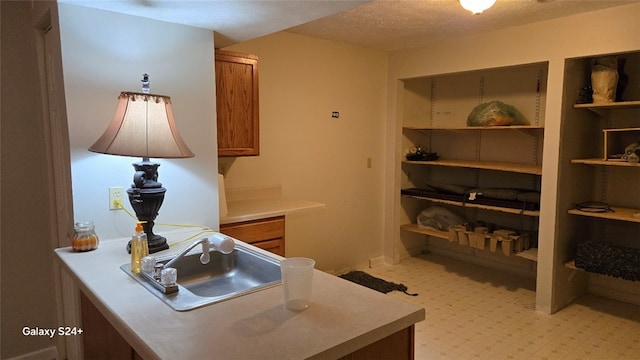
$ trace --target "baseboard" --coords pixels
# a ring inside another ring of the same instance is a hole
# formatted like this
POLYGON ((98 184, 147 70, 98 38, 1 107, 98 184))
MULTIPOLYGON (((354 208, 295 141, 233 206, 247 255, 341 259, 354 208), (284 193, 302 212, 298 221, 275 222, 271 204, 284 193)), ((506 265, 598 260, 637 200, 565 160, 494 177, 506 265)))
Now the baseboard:
POLYGON ((369 259, 369 267, 372 268, 384 265, 385 263, 385 258, 382 256, 378 256, 380 257, 377 257, 369 259))
POLYGON ((392 264, 397 263, 404 259, 417 256, 423 254, 428 251, 425 243, 421 245, 409 248, 405 248, 400 250, 397 255, 396 253, 397 258, 393 262, 389 262, 388 259, 384 259, 390 264, 392 264))
POLYGON ((337 276, 341 275, 353 270, 352 268, 348 267, 338 270, 334 270, 334 269, 326 272, 332 275, 337 276))
POLYGON ((384 256, 384 262, 389 265, 394 265, 394 261, 392 257, 390 257, 384 256))
POLYGON ((58 352, 56 346, 49 347, 39 350, 7 359, 8 360, 58 360, 58 352))
POLYGON ((640 305, 640 289, 635 282, 628 281, 597 274, 589 274, 589 284, 587 290, 587 292, 595 295, 610 299, 632 304, 636 305, 640 305))

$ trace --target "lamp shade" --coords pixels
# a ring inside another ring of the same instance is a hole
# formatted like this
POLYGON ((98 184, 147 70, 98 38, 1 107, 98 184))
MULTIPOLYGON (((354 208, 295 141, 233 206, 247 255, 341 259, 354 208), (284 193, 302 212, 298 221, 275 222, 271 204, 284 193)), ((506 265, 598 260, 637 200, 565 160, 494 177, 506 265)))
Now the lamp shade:
POLYGON ((151 158, 186 158, 195 156, 180 136, 174 120, 170 97, 145 93, 121 92, 115 114, 110 124, 102 135, 89 149, 90 151, 105 154, 151 158))

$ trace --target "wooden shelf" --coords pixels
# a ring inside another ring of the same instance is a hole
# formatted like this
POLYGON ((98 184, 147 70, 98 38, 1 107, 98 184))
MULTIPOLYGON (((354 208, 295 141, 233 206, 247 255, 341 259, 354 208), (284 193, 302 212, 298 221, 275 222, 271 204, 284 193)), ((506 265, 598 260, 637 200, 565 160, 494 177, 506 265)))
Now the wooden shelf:
POLYGON ((597 114, 602 117, 606 117, 611 110, 628 109, 640 108, 640 101, 629 101, 617 102, 602 104, 574 104, 574 109, 587 109, 597 114))
POLYGON ((411 232, 435 237, 437 238, 446 239, 450 238, 447 231, 436 230, 438 229, 420 227, 416 224, 405 224, 401 225, 401 229, 411 232))
POLYGON ((574 104, 573 107, 577 109, 610 109, 633 108, 640 108, 640 100, 636 100, 632 101, 628 101, 616 102, 601 104, 595 104, 591 103, 585 104, 574 104))
MULTIPOLYGON (((443 231, 431 228, 420 227, 416 224, 405 224, 401 225, 401 229, 407 231, 424 235, 432 236, 438 238, 447 240, 449 239, 449 235, 448 231, 443 231)), ((514 255, 520 257, 533 261, 537 262, 537 258, 538 248, 530 248, 530 249, 515 253, 514 255)))
POLYGON ((445 160, 423 161, 415 161, 403 160, 403 163, 409 164, 433 166, 439 166, 458 167, 482 169, 511 172, 538 175, 542 175, 542 165, 531 165, 515 163, 499 162, 474 161, 462 160, 445 160))
POLYGON ((621 279, 621 278, 599 273, 587 271, 587 270, 577 267, 575 263, 575 259, 564 263, 564 267, 574 270, 586 273, 610 278, 614 279, 618 279, 624 281, 631 281, 629 280, 621 279))
POLYGON ((403 129, 412 130, 421 130, 426 131, 431 130, 454 131, 479 130, 536 130, 540 130, 545 128, 542 126, 516 125, 512 126, 474 126, 452 127, 434 127, 412 126, 403 126, 403 129))
POLYGON ((576 268, 575 261, 576 260, 574 260, 564 263, 564 266, 567 268, 574 270, 584 271, 584 270, 577 267, 576 268))
POLYGON ((598 213, 581 211, 576 209, 572 209, 567 212, 570 214, 579 215, 589 217, 599 218, 622 221, 640 223, 640 215, 634 217, 634 214, 640 214, 640 209, 632 209, 616 207, 611 207, 615 212, 606 212, 598 213))
POLYGON ((584 269, 577 267, 575 263, 575 260, 573 260, 564 263, 564 267, 569 269, 579 271, 585 273, 614 278, 614 277, 607 275, 591 272, 588 271, 584 269))
POLYGON ((537 262, 538 256, 538 248, 530 248, 530 249, 519 252, 518 251, 515 255, 529 260, 537 262))
POLYGON ((630 163, 626 161, 620 160, 605 160, 598 158, 593 158, 589 159, 572 159, 570 163, 581 164, 593 165, 612 166, 633 167, 640 168, 640 163, 630 163))
POLYGON ((456 201, 433 198, 426 196, 402 195, 404 197, 430 201, 435 203, 439 203, 457 206, 462 207, 475 208, 494 211, 507 213, 514 214, 519 214, 528 216, 539 217, 540 214, 539 211, 525 210, 510 208, 494 206, 478 204, 470 203, 464 203, 461 201, 456 201))

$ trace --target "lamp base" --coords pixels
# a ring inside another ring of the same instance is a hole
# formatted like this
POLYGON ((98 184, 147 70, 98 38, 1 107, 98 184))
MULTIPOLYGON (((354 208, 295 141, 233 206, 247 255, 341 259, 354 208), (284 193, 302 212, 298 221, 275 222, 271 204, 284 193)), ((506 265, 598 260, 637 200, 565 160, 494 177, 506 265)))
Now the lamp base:
MULTIPOLYGON (((155 253, 164 250, 169 249, 169 246, 167 242, 165 237, 155 234, 154 233, 154 238, 150 240, 149 238, 148 241, 148 246, 149 254, 155 253)), ((131 253, 131 242, 130 240, 127 244, 126 249, 128 253, 131 253)))
MULTIPOLYGON (((170 248, 165 237, 153 233, 154 221, 163 202, 166 190, 157 180, 158 176, 157 169, 160 164, 151 162, 148 158, 144 158, 142 162, 132 164, 136 170, 134 177, 134 183, 131 188, 127 190, 129 199, 139 221, 142 222, 143 229, 147 236, 149 254, 170 248)), ((127 244, 127 251, 130 252, 130 244, 127 244)))

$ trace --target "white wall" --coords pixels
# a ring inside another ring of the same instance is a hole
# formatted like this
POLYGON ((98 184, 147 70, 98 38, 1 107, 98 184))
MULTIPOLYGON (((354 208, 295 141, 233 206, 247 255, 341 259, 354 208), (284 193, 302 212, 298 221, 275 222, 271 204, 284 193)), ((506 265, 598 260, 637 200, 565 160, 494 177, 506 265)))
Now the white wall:
POLYGON ((554 282, 555 271, 563 272, 562 263, 565 259, 558 259, 555 246, 556 198, 556 185, 558 181, 558 164, 564 64, 566 58, 636 50, 640 49, 640 4, 631 4, 604 10, 515 27, 414 49, 392 52, 389 57, 389 72, 388 115, 387 130, 389 139, 393 139, 385 149, 388 170, 385 191, 385 209, 394 209, 386 214, 385 238, 390 242, 385 244, 385 256, 396 259, 404 250, 399 239, 400 211, 399 206, 400 170, 395 164, 401 155, 401 121, 398 117, 397 93, 399 79, 488 68, 547 61, 549 65, 545 119, 545 132, 543 162, 542 198, 540 222, 537 288, 537 304, 540 311, 551 312, 557 310, 557 305, 566 301, 569 295, 565 293, 568 286, 561 278, 554 282))
POLYGON ((232 46, 229 50, 259 55, 260 124, 261 156, 219 160, 225 171, 225 187, 231 188, 281 184, 284 197, 316 201, 327 204, 325 210, 289 215, 286 221, 286 256, 309 256, 315 258, 319 268, 329 271, 339 271, 365 263, 371 258, 382 255, 382 200, 384 167, 383 163, 386 80, 386 54, 380 51, 281 32, 232 46), (340 117, 334 120, 331 116, 332 111, 340 111, 340 117), (372 168, 367 168, 367 162, 370 157, 372 168))
MULTIPOLYGON (((171 96, 177 125, 182 137, 196 156, 189 159, 151 159, 160 163, 159 180, 167 190, 164 203, 156 220, 155 232, 173 230, 157 223, 195 224, 218 228, 217 158, 216 143, 214 57, 213 35, 211 31, 66 4, 59 4, 63 65, 71 148, 72 174, 75 220, 94 220, 98 234, 102 240, 130 236, 136 222, 122 211, 108 210, 108 188, 114 186, 131 187, 134 170, 131 164, 141 159, 92 153, 87 150, 103 132, 114 114, 120 91, 140 91, 142 74, 149 73, 151 82, 151 93, 171 96)), ((133 212, 127 201, 127 208, 133 212)))

